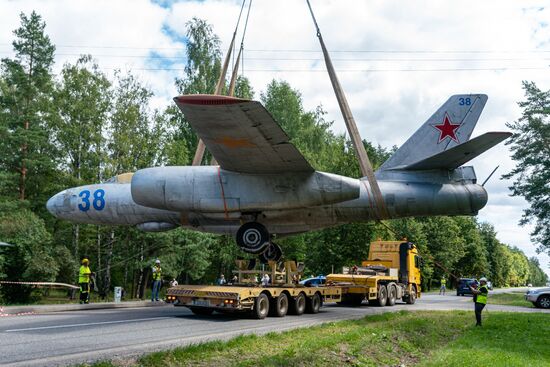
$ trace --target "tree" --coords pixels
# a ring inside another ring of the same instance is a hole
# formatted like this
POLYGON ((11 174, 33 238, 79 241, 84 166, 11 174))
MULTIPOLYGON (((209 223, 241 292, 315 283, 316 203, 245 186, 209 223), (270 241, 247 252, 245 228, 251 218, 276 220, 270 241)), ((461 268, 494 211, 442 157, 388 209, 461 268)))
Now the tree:
MULTIPOLYGON (((40 16, 33 11, 30 16, 21 13, 21 26, 13 32, 17 39, 12 43, 15 53, 15 59, 4 58, 1 63, 3 79, 0 102, 0 130, 3 136, 0 142, 0 167, 10 174, 4 175, 4 179, 13 180, 17 179, 18 198, 23 201, 29 197, 36 199, 40 196, 42 186, 37 183, 46 181, 45 177, 53 171, 54 164, 52 159, 54 155, 50 144, 47 120, 51 103, 52 80, 51 69, 53 64, 55 47, 51 43, 49 37, 44 33, 45 25, 40 16), (33 190, 28 193, 29 179, 33 190)), ((44 200, 34 200, 40 202, 44 200)))
MULTIPOLYGON (((95 181, 100 177, 100 167, 105 158, 101 155, 102 149, 97 148, 102 146, 104 141, 103 135, 107 127, 108 119, 111 108, 111 98, 110 83, 104 74, 100 72, 98 67, 89 54, 81 57, 74 65, 65 64, 61 73, 61 81, 57 83, 54 95, 55 116, 52 120, 52 135, 60 156, 64 158, 60 160, 60 168, 67 173, 64 179, 58 181, 59 188, 76 186, 95 181)), ((72 226, 73 257, 77 262, 79 258, 80 225, 76 224, 72 226)), ((76 266, 73 270, 73 274, 76 278, 76 266)))
POLYGON ((523 196, 530 205, 524 212, 520 224, 535 223, 535 227, 531 235, 534 241, 540 244, 539 249, 550 254, 550 126, 550 91, 543 92, 532 82, 523 82, 526 100, 518 103, 523 110, 522 116, 516 122, 506 124, 515 132, 507 143, 513 152, 512 158, 517 162, 515 169, 502 177, 507 178, 516 178, 510 187, 513 196, 523 196))
POLYGON ((532 257, 528 259, 529 267, 529 271, 528 282, 534 286, 544 286, 548 280, 548 276, 541 270, 539 261, 536 257, 532 257))
MULTIPOLYGON (((22 209, 8 213, 0 213, 0 238, 16 247, 8 248, 3 271, 8 280, 17 281, 55 281, 59 268, 59 264, 55 257, 56 253, 49 234, 42 220, 28 209, 22 209)), ((32 287, 17 285, 7 285, 0 288, 4 300, 9 303, 20 302, 28 302, 30 298, 32 287)))

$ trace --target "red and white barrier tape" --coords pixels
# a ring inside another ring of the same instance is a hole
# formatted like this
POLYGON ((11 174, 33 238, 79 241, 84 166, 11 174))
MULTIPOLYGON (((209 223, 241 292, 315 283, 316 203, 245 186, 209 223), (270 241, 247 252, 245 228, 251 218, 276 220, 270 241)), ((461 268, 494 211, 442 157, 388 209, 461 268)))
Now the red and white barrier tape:
POLYGON ((36 314, 33 312, 25 312, 10 314, 4 313, 4 310, 1 306, 0 308, 0 317, 5 317, 18 316, 31 315, 36 314))
POLYGON ((0 281, 0 285, 3 284, 25 285, 42 286, 63 287, 73 289, 79 289, 79 287, 77 286, 65 283, 49 282, 27 282, 7 281, 0 281))

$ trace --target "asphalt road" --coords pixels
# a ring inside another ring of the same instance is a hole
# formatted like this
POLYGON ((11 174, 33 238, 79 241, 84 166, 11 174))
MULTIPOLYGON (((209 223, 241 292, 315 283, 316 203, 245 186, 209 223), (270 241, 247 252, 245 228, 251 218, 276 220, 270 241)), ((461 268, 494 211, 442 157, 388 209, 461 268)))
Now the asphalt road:
MULTIPOLYGON (((254 333, 260 334, 275 331, 280 331, 338 320, 358 318, 371 314, 402 310, 473 310, 471 297, 457 297, 451 293, 445 296, 426 294, 414 305, 398 304, 396 306, 379 308, 366 306, 351 308, 328 305, 317 315, 288 316, 281 318, 267 318, 263 320, 230 317, 216 314, 209 317, 198 317, 182 306, 177 308, 169 305, 156 307, 77 311, 0 318, 0 364, 4 366, 54 366, 96 361, 102 359, 122 359, 148 352, 161 350, 183 345, 216 339, 227 339, 241 334, 254 333)), ((488 305, 489 315, 491 311, 536 312, 546 312, 550 314, 550 310, 494 305, 488 305)))

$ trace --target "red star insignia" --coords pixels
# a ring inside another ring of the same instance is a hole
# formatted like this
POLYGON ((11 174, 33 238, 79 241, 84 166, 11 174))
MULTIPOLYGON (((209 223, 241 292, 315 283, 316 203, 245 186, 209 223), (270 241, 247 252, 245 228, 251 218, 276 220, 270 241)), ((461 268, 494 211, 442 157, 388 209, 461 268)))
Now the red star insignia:
POLYGON ((438 130, 439 130, 440 134, 438 142, 438 144, 442 141, 447 137, 449 137, 456 142, 459 143, 458 139, 456 135, 456 130, 462 125, 460 124, 453 124, 450 119, 447 113, 445 113, 445 115, 444 120, 442 124, 435 125, 431 125, 438 130))

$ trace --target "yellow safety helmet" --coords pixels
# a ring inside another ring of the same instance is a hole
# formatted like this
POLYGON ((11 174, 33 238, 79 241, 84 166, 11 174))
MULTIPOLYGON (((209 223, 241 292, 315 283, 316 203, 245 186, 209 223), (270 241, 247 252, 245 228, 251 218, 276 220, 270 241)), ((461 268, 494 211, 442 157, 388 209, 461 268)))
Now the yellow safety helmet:
POLYGON ((88 264, 89 262, 90 261, 86 258, 85 258, 83 259, 82 260, 82 264, 88 264))

